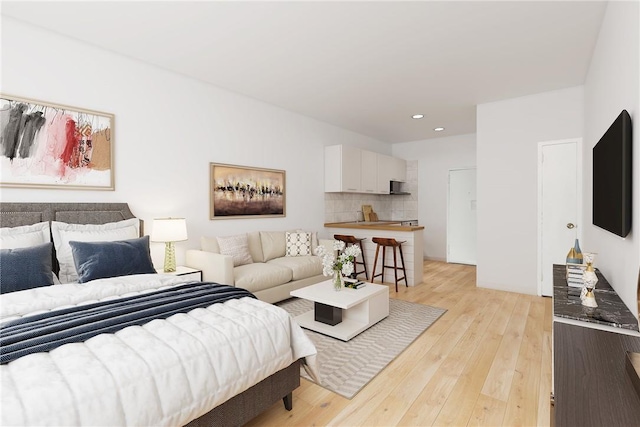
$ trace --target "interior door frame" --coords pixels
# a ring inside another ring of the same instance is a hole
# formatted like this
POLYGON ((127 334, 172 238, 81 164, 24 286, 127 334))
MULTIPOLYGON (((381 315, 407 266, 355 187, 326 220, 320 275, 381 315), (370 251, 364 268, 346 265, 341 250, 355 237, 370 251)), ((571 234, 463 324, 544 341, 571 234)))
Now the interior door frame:
MULTIPOLYGON (((450 182, 451 172, 466 170, 476 170, 476 199, 477 197, 477 166, 471 166, 469 167, 449 168, 447 174, 447 188, 446 211, 446 221, 447 219, 446 228, 446 262, 451 263, 449 256, 449 251, 450 243, 449 245, 450 225, 450 200, 451 184, 450 182)), ((473 265, 477 266, 477 249, 476 251, 476 260, 474 264, 464 264, 467 265, 473 265)), ((476 229, 476 238, 477 236, 477 227, 476 229)), ((477 215, 477 208, 476 210, 476 217, 477 215)))
POLYGON ((572 143, 576 143, 576 172, 577 186, 579 190, 577 193, 577 209, 576 220, 578 224, 576 237, 582 241, 583 211, 583 159, 582 155, 583 147, 583 139, 580 137, 565 139, 538 142, 537 177, 537 184, 538 188, 537 193, 537 261, 536 265, 537 283, 537 295, 542 296, 542 222, 542 173, 543 147, 553 145, 572 143))

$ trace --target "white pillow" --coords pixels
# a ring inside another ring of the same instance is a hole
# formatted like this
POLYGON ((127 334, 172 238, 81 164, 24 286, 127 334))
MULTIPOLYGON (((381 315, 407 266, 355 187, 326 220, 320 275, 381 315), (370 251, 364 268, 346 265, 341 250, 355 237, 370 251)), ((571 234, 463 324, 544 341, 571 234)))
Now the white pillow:
POLYGON ((77 282, 78 277, 75 266, 69 241, 93 242, 102 241, 117 241, 131 239, 139 237, 139 219, 134 218, 117 222, 104 224, 70 224, 62 222, 52 221, 51 228, 56 254, 60 268, 59 274, 59 278, 62 283, 68 283, 77 282))
POLYGON ((311 234, 311 255, 315 255, 318 244, 318 232, 316 231, 312 232, 303 230, 301 229, 297 229, 296 232, 306 232, 311 234))
POLYGON ((31 247, 51 242, 50 231, 50 227, 48 222, 41 222, 36 224, 24 226, 0 228, 0 249, 13 249, 31 247))
POLYGON ((224 237, 217 237, 217 241, 220 249, 220 254, 232 256, 234 265, 234 267, 247 264, 253 263, 253 260, 249 250, 248 242, 248 238, 246 234, 239 235, 224 237))
POLYGON ((286 256, 289 257, 302 256, 306 256, 311 255, 311 233, 303 232, 286 232, 286 256))

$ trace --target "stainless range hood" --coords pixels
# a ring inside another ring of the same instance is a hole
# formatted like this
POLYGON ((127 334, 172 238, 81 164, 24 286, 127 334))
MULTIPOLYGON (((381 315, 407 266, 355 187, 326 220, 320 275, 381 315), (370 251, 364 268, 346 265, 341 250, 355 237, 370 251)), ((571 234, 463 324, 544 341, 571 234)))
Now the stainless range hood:
POLYGON ((388 194, 395 195, 409 195, 411 194, 407 192, 402 190, 403 185, 404 183, 400 181, 390 181, 390 193, 388 194))

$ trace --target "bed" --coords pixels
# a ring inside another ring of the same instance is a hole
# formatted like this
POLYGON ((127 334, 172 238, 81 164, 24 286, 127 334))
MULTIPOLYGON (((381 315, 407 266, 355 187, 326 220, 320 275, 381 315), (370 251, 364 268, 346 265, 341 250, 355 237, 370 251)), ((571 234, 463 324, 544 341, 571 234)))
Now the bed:
MULTIPOLYGON (((187 425, 192 426, 241 425, 282 399, 287 410, 292 409, 292 391, 300 385, 300 363, 315 376, 315 348, 299 327, 284 310, 251 297, 240 295, 215 304, 204 301, 198 308, 127 327, 116 332, 98 333, 81 342, 71 342, 49 350, 24 355, 17 350, 13 360, 0 364, 2 425, 187 425)), ((141 298, 156 298, 164 292, 198 292, 209 297, 208 287, 222 286, 204 283, 183 283, 180 277, 140 272, 117 277, 89 279, 82 283, 66 283, 2 293, 0 304, 0 321, 5 331, 16 322, 29 322, 40 317, 69 315, 73 317, 106 304, 122 306, 141 298)), ((6 230, 54 221, 49 223, 110 225, 136 219, 126 203, 0 203, 0 227, 6 230)), ((62 277, 66 262, 57 260, 61 251, 52 250, 50 267, 62 277)), ((135 233, 144 235, 141 220, 135 233)), ((4 345, 2 355, 7 356, 10 345, 4 345)), ((226 293, 240 292, 233 289, 219 289, 226 293)), ((163 302, 159 302, 161 309, 168 306, 163 302)), ((81 281, 84 273, 78 269, 81 281)))

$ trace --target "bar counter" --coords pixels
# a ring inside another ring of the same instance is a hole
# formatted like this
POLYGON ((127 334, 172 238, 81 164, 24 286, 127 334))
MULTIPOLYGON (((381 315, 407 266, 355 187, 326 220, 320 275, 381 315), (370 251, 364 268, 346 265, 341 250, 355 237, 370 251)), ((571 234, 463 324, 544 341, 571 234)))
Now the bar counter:
MULTIPOLYGON (((371 280, 375 254, 377 245, 371 241, 373 237, 392 238, 403 242, 402 247, 408 286, 413 286, 421 284, 423 279, 424 245, 423 226, 402 226, 400 221, 378 221, 374 222, 350 222, 324 223, 327 234, 331 237, 335 234, 352 235, 358 238, 364 238, 363 244, 364 257, 367 265, 368 279, 371 280)), ((394 283, 393 269, 385 269, 384 283, 394 283)), ((385 265, 393 267, 393 253, 392 248, 387 248, 385 265)), ((382 269, 382 255, 379 256, 376 274, 380 273, 382 269)), ((404 281, 400 281, 399 288, 406 286, 404 281)), ((398 253, 397 259, 398 265, 402 264, 398 253)), ((377 277, 375 282, 380 283, 381 278, 377 277)), ((402 276, 401 270, 398 277, 402 276)))
POLYGON ((379 221, 371 222, 361 221, 359 222, 348 222, 326 223, 323 225, 328 228, 340 228, 359 229, 378 230, 401 231, 410 231, 423 230, 425 226, 405 226, 401 225, 401 221, 379 221))

